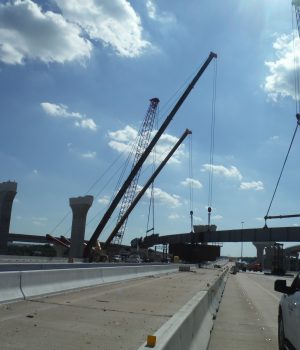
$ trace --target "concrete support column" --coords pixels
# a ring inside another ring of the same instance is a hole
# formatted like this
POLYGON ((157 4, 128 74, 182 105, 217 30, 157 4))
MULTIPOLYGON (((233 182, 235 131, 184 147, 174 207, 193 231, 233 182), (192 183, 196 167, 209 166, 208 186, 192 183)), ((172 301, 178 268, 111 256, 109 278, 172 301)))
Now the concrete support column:
POLYGON ((271 242, 252 242, 255 247, 256 247, 257 251, 257 261, 259 264, 260 262, 263 269, 265 264, 264 257, 264 249, 269 247, 273 245, 275 243, 271 242))
POLYGON ((71 235, 71 245, 69 255, 70 258, 82 258, 84 249, 84 239, 87 213, 93 202, 93 196, 88 195, 83 197, 70 198, 69 201, 73 214, 72 226, 71 235))
POLYGON ((17 182, 6 182, 0 183, 0 253, 5 253, 7 250, 7 245, 10 225, 12 206, 14 198, 17 192, 17 182))

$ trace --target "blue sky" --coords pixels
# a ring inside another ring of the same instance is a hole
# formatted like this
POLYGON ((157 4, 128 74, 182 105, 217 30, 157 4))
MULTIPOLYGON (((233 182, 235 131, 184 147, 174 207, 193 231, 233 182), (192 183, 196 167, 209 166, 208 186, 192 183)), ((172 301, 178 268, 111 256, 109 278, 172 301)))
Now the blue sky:
MULTIPOLYGON (((189 138, 172 158, 155 182, 155 232, 162 234, 188 232, 190 228, 190 197, 189 178, 193 179, 193 200, 194 220, 196 224, 207 224, 208 174, 214 69, 217 64, 217 85, 212 215, 212 222, 220 229, 237 229, 244 221, 244 228, 261 227, 295 126, 294 58, 299 56, 297 33, 293 34, 291 3, 283 0, 243 0, 163 1, 89 0, 9 1, 1 0, 0 5, 0 40, 1 128, 0 147, 1 181, 14 180, 18 182, 18 192, 13 208, 11 232, 38 234, 70 235, 71 218, 68 198, 85 195, 93 183, 99 180, 89 193, 95 196, 94 203, 88 214, 87 239, 92 234, 116 188, 120 170, 128 154, 128 144, 134 140, 152 97, 157 97, 161 100, 158 126, 164 120, 170 107, 175 102, 174 93, 188 81, 212 50, 218 54, 217 63, 211 63, 183 106, 169 126, 157 150, 157 156, 162 158, 187 127, 193 131, 192 144, 193 172, 189 171, 189 138)), ((292 150, 270 214, 285 214, 298 213, 299 191, 298 135, 292 150)), ((145 196, 130 216, 123 242, 128 244, 133 237, 145 235, 150 196, 145 196)), ((222 254, 239 255, 240 244, 224 244, 222 254)), ((299 219, 268 222, 270 226, 291 226, 300 224, 299 219)), ((140 186, 150 177, 151 165, 149 161, 142 170, 140 186)), ((116 222, 117 209, 101 238, 105 240, 116 222)), ((245 244, 244 255, 255 255, 255 250, 251 244, 245 244)))

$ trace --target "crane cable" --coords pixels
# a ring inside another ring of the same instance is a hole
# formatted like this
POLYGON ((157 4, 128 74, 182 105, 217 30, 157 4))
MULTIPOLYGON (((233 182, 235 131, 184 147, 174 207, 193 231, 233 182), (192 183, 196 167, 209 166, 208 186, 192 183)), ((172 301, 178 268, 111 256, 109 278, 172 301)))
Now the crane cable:
POLYGON ((282 166, 279 177, 276 184, 268 209, 266 214, 264 218, 265 220, 265 227, 267 227, 266 221, 267 221, 269 213, 278 188, 287 160, 294 141, 298 128, 300 124, 299 103, 300 88, 299 77, 299 73, 297 67, 297 60, 295 44, 295 28, 294 17, 293 6, 292 9, 292 18, 293 40, 294 62, 294 94, 296 109, 296 113, 297 123, 289 146, 288 151, 284 160, 283 166, 282 166))
POLYGON ((213 184, 214 156, 215 136, 215 132, 216 110, 216 97, 217 75, 217 60, 215 60, 214 69, 213 86, 212 101, 211 114, 212 112, 211 120, 210 141, 210 150, 209 171, 209 180, 208 201, 208 227, 210 227, 211 213, 212 209, 213 191, 213 184))
POLYGON ((298 113, 297 116, 297 123, 291 142, 282 167, 281 170, 278 180, 276 184, 270 204, 268 208, 267 213, 264 218, 265 220, 265 227, 267 226, 266 223, 267 218, 271 207, 280 181, 286 164, 291 148, 295 138, 298 127, 300 124, 300 116, 298 113))
MULTIPOLYGON (((154 185, 154 180, 151 185, 150 202, 149 200, 148 215, 147 221, 146 236, 147 236, 149 232, 155 233, 155 205, 154 207, 155 201, 154 203, 155 198, 154 185), (151 212, 152 214, 152 226, 153 227, 149 228, 150 218, 151 212)), ((157 146, 155 146, 152 152, 153 157, 152 164, 152 174, 154 173, 156 169, 157 155, 157 146)), ((158 130, 158 119, 160 118, 156 117, 154 121, 155 125, 155 129, 158 130)), ((157 112, 157 116, 161 115, 160 114, 160 109, 158 106, 157 112)))
POLYGON ((189 141, 189 176, 188 174, 189 180, 189 198, 190 212, 191 232, 195 231, 194 230, 193 225, 193 213, 194 215, 193 208, 193 165, 193 145, 192 134, 190 134, 189 141))

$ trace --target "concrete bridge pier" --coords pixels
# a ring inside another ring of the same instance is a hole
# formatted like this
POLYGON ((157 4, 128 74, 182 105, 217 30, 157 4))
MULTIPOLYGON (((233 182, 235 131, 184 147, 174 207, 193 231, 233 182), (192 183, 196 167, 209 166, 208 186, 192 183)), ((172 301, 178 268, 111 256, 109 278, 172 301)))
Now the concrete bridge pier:
POLYGON ((93 196, 87 195, 88 196, 69 198, 69 202, 72 209, 73 215, 71 234, 71 245, 69 254, 69 258, 82 258, 84 250, 84 240, 86 221, 87 213, 93 202, 93 196))
POLYGON ((274 242, 252 242, 252 244, 256 247, 257 251, 257 262, 261 264, 262 268, 264 268, 264 252, 265 248, 267 248, 271 246, 273 246, 274 242))
POLYGON ((17 183, 9 181, 0 183, 0 253, 4 253, 7 252, 7 246, 10 224, 11 218, 11 214, 13 201, 17 192, 17 183))

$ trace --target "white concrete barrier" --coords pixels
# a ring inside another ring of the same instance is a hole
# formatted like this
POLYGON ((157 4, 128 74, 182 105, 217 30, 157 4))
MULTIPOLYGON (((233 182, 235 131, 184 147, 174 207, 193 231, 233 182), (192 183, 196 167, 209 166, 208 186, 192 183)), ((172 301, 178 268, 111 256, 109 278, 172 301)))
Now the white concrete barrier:
POLYGON ((114 282, 131 279, 133 278, 137 278, 137 267, 135 266, 124 266, 120 267, 108 267, 103 269, 103 279, 104 283, 109 283, 114 282))
POLYGON ((43 270, 16 272, 0 272, 0 303, 41 296, 60 293, 81 288, 91 287, 105 283, 109 283, 163 273, 177 271, 178 265, 162 265, 120 266, 95 268, 75 269, 77 268, 67 269, 43 270))
POLYGON ((103 283, 102 268, 98 269, 94 268, 92 269, 70 269, 31 271, 25 271, 21 273, 21 285, 25 298, 29 298, 39 296, 53 294, 75 289, 93 286, 103 283))
POLYGON ((24 295, 22 293, 20 286, 20 277, 21 273, 19 272, 4 272, 0 274, 0 303, 5 303, 3 302, 11 301, 11 302, 24 299, 24 295))
MULTIPOLYGON (((211 332, 213 325, 213 319, 220 302, 221 297, 224 289, 228 272, 224 271, 207 291, 201 291, 186 304, 154 334, 156 341, 155 350, 206 350, 208 346, 211 332)), ((145 342, 138 350, 145 350, 149 348, 145 342)))

